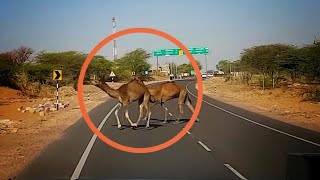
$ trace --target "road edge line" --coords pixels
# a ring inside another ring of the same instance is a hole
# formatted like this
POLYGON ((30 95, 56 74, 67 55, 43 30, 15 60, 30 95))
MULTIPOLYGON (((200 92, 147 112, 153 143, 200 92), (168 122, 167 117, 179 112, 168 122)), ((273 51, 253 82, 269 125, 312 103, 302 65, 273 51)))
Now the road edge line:
MULTIPOLYGON (((307 143, 320 147, 320 144, 310 141, 288 133, 282 131, 257 122, 242 116, 227 110, 220 107, 204 100, 202 101, 207 104, 223 111, 237 117, 257 125, 268 129, 279 133, 290 137, 304 142, 307 143)), ((186 86, 187 91, 193 96, 196 98, 198 97, 192 93, 188 88, 188 86, 192 83, 196 81, 194 81, 189 83, 186 86)))

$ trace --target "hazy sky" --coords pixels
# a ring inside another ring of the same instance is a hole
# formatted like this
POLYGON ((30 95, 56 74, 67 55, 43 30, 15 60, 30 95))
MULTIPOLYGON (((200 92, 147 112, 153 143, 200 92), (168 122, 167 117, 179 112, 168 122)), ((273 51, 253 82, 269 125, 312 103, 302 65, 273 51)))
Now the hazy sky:
MULTIPOLYGON (((270 1, 254 0, 222 0, 218 1, 210 0, 108 0, 31 0, 24 1, 12 0, 0 0, 0 51, 10 50, 22 45, 31 47, 37 51, 45 50, 52 52, 74 50, 89 53, 98 42, 112 33, 112 17, 115 16, 117 21, 117 30, 135 27, 150 27, 166 32, 174 36, 188 47, 199 46, 209 47, 208 64, 208 69, 213 69, 216 63, 222 59, 237 59, 243 49, 254 45, 274 43, 291 43, 299 46, 312 43, 314 35, 320 36, 319 9, 320 1, 302 0, 274 0, 270 1)), ((120 56, 124 53, 140 47, 150 52, 154 49, 176 47, 171 43, 158 37, 142 34, 122 37, 118 39, 118 52, 120 56)), ((179 63, 188 61, 185 57, 172 58, 164 57, 159 59, 160 63, 174 61, 179 63)), ((112 59, 112 44, 107 44, 99 53, 112 59)), ((196 58, 204 65, 204 56, 197 55, 196 58)), ((150 63, 155 64, 155 58, 151 58, 150 63)))

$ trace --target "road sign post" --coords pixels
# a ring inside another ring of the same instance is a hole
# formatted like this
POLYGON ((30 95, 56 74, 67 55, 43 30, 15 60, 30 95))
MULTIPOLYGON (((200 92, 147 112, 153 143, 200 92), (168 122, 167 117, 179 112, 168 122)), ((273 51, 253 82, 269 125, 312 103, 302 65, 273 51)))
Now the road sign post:
POLYGON ((57 79, 56 81, 56 108, 58 111, 59 107, 59 84, 57 79))
POLYGON ((56 108, 58 111, 59 107, 59 82, 58 84, 59 80, 62 80, 62 69, 61 71, 62 67, 60 70, 53 70, 53 80, 56 80, 56 108))
POLYGON ((111 77, 112 81, 112 86, 113 84, 113 78, 116 76, 114 72, 112 70, 109 76, 111 77))
POLYGON ((157 64, 156 75, 159 76, 159 69, 158 56, 156 57, 157 61, 157 64))
POLYGON ((206 73, 208 73, 207 66, 207 57, 205 53, 205 57, 206 69, 206 73))

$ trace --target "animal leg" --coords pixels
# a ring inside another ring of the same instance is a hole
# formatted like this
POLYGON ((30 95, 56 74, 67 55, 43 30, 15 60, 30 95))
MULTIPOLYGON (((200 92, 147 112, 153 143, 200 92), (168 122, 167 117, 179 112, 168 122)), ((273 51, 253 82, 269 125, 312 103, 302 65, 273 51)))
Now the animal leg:
POLYGON ((151 113, 150 106, 149 105, 145 105, 147 106, 148 120, 147 121, 146 128, 149 128, 150 127, 150 123, 151 113))
POLYGON ((128 109, 128 108, 126 105, 125 115, 131 126, 135 126, 136 127, 132 122, 129 116, 128 109))
POLYGON ((146 109, 146 117, 147 119, 146 128, 149 128, 150 127, 150 123, 151 111, 151 107, 148 101, 144 101, 144 103, 143 104, 146 109))
MULTIPOLYGON (((147 107, 145 107, 146 109, 146 114, 144 118, 143 117, 143 121, 146 121, 148 118, 148 111, 147 107)), ((151 111, 152 108, 155 104, 156 103, 149 105, 149 110, 151 111)))
POLYGON ((175 124, 178 124, 181 117, 182 117, 183 111, 182 103, 179 103, 178 107, 179 105, 179 115, 176 121, 175 120, 175 124))
POLYGON ((172 117, 172 114, 170 112, 168 113, 168 108, 164 106, 164 104, 163 102, 161 106, 164 108, 165 115, 165 119, 163 123, 167 123, 167 118, 168 114, 172 117))
POLYGON ((150 95, 145 95, 144 98, 143 104, 144 106, 147 110, 147 112, 146 112, 148 116, 147 122, 146 124, 146 128, 149 128, 150 126, 150 119, 151 115, 150 104, 150 95))
POLYGON ((119 130, 121 127, 120 121, 118 116, 118 112, 122 106, 121 103, 118 103, 118 106, 115 111, 115 115, 117 122, 119 130))
MULTIPOLYGON (((192 113, 194 113, 194 109, 192 105, 191 106, 191 102, 187 100, 186 103, 185 103, 192 113)), ((200 119, 197 117, 196 121, 199 122, 200 122, 200 119)))
POLYGON ((144 108, 143 104, 140 104, 139 107, 140 111, 138 119, 136 123, 133 123, 133 126, 137 127, 140 121, 142 116, 143 116, 143 106, 144 108))
POLYGON ((178 100, 179 114, 179 115, 176 121, 175 120, 175 124, 179 123, 180 118, 181 118, 183 113, 183 109, 182 104, 184 104, 187 97, 187 94, 185 90, 184 90, 180 91, 180 92, 178 100))

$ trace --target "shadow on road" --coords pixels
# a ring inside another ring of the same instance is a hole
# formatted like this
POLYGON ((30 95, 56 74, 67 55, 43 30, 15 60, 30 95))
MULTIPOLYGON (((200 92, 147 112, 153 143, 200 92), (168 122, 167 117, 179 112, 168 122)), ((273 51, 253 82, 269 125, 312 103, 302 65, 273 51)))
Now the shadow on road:
MULTIPOLYGON (((145 126, 144 124, 139 124, 141 125, 137 125, 139 126, 135 128, 129 125, 122 125, 121 129, 120 130, 131 128, 134 130, 145 129, 147 128, 145 126)), ((150 123, 150 127, 148 128, 147 129, 150 130, 155 129, 159 127, 161 127, 164 125, 162 124, 156 124, 150 123)), ((113 124, 112 126, 117 127, 117 124, 113 124)))
MULTIPOLYGON (((178 124, 182 124, 186 123, 190 121, 190 119, 180 119, 178 124)), ((171 124, 169 123, 175 124, 173 123, 177 120, 175 119, 171 119, 173 120, 168 119, 166 124, 171 124)), ((161 119, 151 118, 151 120, 158 121, 162 123, 163 124, 162 122, 165 120, 161 119)))
MULTIPOLYGON (((175 125, 188 123, 191 120, 189 119, 180 119, 179 123, 175 124, 176 120, 175 119, 173 120, 167 120, 167 123, 163 123, 164 120, 162 119, 152 118, 150 120, 158 122, 156 123, 150 123, 150 127, 148 128, 147 129, 150 130, 155 129, 159 127, 165 127, 165 126, 170 124, 175 125)), ((146 129, 146 126, 145 128, 145 124, 139 124, 138 127, 135 128, 129 125, 125 124, 123 124, 121 128, 120 129, 120 130, 129 129, 137 130, 142 129, 146 129)), ((116 127, 117 127, 117 124, 114 124, 111 126, 116 127)))

